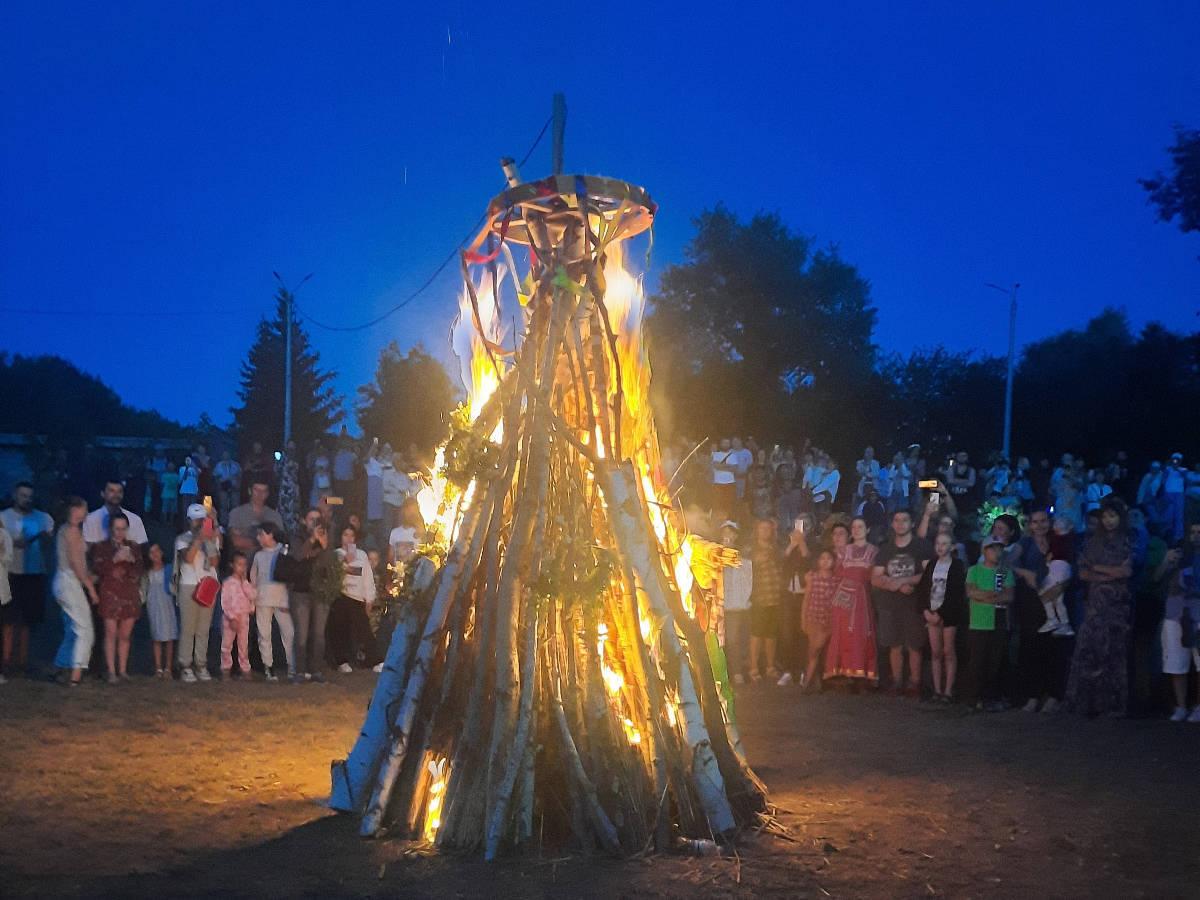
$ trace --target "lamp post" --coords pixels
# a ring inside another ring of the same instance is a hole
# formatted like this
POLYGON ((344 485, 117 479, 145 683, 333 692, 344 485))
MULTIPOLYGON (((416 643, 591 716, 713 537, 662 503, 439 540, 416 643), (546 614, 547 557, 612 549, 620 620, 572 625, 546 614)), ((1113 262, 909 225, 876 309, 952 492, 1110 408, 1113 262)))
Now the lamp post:
POLYGON ((1008 295, 1010 300, 1007 366, 1006 376, 1002 454, 1005 460, 1010 460, 1012 425, 1012 406, 1015 357, 1015 341, 1017 306, 1017 294, 1020 284, 1014 283, 1007 289, 997 284, 988 282, 985 286, 1008 295))
MULTIPOLYGON (((291 438, 292 426, 292 328, 295 291, 290 290, 278 272, 273 272, 274 277, 280 284, 285 305, 285 350, 284 373, 285 384, 284 395, 284 428, 283 445, 285 450, 291 438)), ((298 283, 296 291, 313 276, 311 272, 298 283)))

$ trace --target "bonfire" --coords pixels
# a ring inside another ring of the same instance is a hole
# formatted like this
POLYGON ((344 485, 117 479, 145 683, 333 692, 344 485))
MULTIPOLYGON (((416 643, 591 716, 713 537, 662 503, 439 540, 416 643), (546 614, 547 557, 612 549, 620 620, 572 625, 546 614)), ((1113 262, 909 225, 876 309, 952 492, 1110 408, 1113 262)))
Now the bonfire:
POLYGON ((363 836, 391 833, 455 850, 483 850, 486 857, 538 847, 625 855, 679 846, 684 839, 726 841, 764 814, 767 792, 742 755, 716 634, 715 588, 720 569, 737 554, 689 534, 668 490, 649 400, 650 371, 643 339, 644 287, 628 263, 633 239, 650 228, 657 208, 643 189, 605 177, 561 175, 525 184, 509 165, 509 189, 491 201, 480 235, 462 256, 463 294, 454 340, 469 392, 419 500, 432 536, 425 554, 440 566, 428 587, 397 591, 398 623, 359 738, 347 759, 333 763, 331 807, 360 816, 363 836))

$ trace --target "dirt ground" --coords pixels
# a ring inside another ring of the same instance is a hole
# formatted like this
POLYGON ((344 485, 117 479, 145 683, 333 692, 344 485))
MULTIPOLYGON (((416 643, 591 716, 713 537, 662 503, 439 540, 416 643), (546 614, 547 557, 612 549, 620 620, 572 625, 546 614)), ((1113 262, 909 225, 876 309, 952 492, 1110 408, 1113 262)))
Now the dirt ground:
POLYGON ((401 841, 364 842, 356 836, 356 823, 322 809, 331 759, 345 754, 357 733, 374 676, 357 673, 329 686, 158 683, 145 678, 115 689, 92 683, 74 691, 50 684, 16 680, 0 688, 0 895, 50 897, 338 897, 342 896, 465 897, 1196 897, 1200 880, 1200 857, 1194 845, 1200 822, 1200 726, 1009 713, 971 716, 877 696, 800 697, 794 689, 746 688, 738 705, 750 759, 769 786, 793 839, 748 835, 735 858, 523 859, 488 865, 474 859, 423 856, 401 841))

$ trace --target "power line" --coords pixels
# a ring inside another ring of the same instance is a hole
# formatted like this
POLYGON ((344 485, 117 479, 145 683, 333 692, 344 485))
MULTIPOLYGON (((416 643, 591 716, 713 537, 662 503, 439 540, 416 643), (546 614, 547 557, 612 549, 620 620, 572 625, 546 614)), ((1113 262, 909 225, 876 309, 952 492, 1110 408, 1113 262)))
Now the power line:
POLYGON ((181 318, 195 316, 193 312, 168 312, 130 311, 106 309, 85 309, 77 310, 55 309, 28 309, 0 308, 0 314, 40 316, 76 316, 121 319, 126 318, 181 318))
MULTIPOLYGON (((324 330, 338 332, 355 332, 370 328, 380 323, 408 305, 419 297, 426 291, 457 256, 461 248, 473 238, 486 219, 486 211, 425 281, 415 290, 391 308, 367 322, 358 325, 348 326, 329 325, 315 319, 307 312, 295 306, 296 312, 310 324, 324 330)), ((546 121, 526 153, 518 164, 518 168, 523 167, 537 148, 553 120, 552 115, 546 121)))

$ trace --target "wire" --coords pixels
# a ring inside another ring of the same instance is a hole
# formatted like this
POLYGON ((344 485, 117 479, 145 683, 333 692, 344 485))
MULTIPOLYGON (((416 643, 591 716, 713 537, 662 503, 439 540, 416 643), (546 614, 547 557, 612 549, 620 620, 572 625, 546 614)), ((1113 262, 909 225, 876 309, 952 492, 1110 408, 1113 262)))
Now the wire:
POLYGON ((193 316, 191 312, 164 312, 93 309, 68 310, 62 309, 34 309, 0 308, 0 314, 40 316, 76 316, 120 319, 127 318, 181 318, 193 316))
MULTIPOLYGON (((486 211, 476 222, 464 238, 460 240, 446 257, 419 287, 385 312, 362 324, 350 326, 331 325, 315 319, 293 302, 294 311, 310 324, 324 330, 338 332, 354 332, 371 328, 385 320, 417 299, 429 288, 458 254, 461 248, 473 238, 486 219, 486 211)), ((526 153, 518 164, 518 168, 523 167, 528 161, 540 143, 553 120, 551 115, 546 121, 526 153)))

